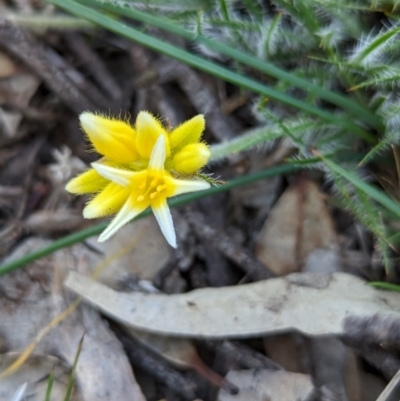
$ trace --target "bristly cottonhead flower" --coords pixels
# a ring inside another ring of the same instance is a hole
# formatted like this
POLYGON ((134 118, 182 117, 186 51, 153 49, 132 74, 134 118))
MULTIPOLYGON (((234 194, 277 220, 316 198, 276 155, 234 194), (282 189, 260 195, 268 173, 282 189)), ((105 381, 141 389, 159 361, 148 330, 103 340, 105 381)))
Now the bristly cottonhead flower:
POLYGON ((180 194, 209 188, 210 184, 199 175, 199 171, 207 162, 210 156, 209 147, 200 140, 205 127, 205 121, 202 115, 196 116, 172 130, 167 129, 150 113, 143 111, 139 113, 134 127, 124 121, 84 112, 80 117, 81 126, 96 151, 103 156, 98 162, 92 164, 92 168, 73 179, 66 186, 67 191, 76 194, 92 194, 93 196, 84 209, 83 213, 85 218, 96 218, 117 214, 99 238, 99 241, 105 241, 119 229, 148 207, 152 209, 164 235, 171 246, 176 247, 176 238, 170 211, 167 204, 167 198, 180 194))

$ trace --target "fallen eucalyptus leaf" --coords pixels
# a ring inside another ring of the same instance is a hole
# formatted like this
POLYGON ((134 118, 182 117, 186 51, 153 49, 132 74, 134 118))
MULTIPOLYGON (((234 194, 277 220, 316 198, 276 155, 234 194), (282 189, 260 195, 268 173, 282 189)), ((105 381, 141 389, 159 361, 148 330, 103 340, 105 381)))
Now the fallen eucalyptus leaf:
POLYGON ((321 274, 296 273, 287 276, 249 284, 230 287, 200 289, 183 294, 167 295, 163 294, 119 293, 91 279, 71 271, 65 283, 66 287, 81 296, 109 316, 127 325, 140 330, 174 336, 196 338, 236 338, 254 336, 297 330, 310 335, 335 334, 343 334, 342 322, 346 316, 369 316, 379 313, 383 315, 400 317, 400 294, 379 291, 367 285, 363 280, 345 273, 321 274))
POLYGON ((282 371, 264 370, 242 370, 240 371, 233 371, 229 372, 226 378, 239 388, 239 394, 233 395, 224 389, 220 391, 218 397, 218 401, 288 401, 308 401, 313 397, 315 390, 310 376, 302 374, 282 371))

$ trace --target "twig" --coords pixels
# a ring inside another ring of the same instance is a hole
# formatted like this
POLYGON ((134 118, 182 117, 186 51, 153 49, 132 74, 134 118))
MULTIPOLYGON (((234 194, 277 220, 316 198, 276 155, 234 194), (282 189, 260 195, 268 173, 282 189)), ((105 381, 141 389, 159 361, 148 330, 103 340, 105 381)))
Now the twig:
POLYGON ((121 329, 116 329, 118 337, 122 343, 132 364, 138 367, 183 397, 188 400, 193 400, 196 398, 195 391, 196 385, 182 374, 173 369, 165 362, 161 359, 156 357, 153 353, 142 346, 138 342, 124 334, 121 329))
POLYGON ((226 257, 247 273, 250 278, 255 281, 274 277, 274 274, 263 264, 256 259, 246 250, 234 242, 235 241, 223 232, 207 224, 203 216, 200 212, 196 212, 191 209, 187 208, 185 212, 186 217, 191 226, 198 237, 205 240, 226 257))
POLYGON ((391 380, 396 373, 400 370, 400 359, 391 354, 387 351, 378 346, 374 345, 370 345, 359 341, 349 336, 343 336, 342 339, 345 344, 351 347, 356 348, 364 359, 373 366, 381 372, 387 380, 391 380))
POLYGON ((150 108, 166 118, 166 122, 172 126, 176 126, 184 120, 184 116, 181 110, 171 101, 171 97, 166 92, 160 85, 156 85, 157 72, 153 68, 153 61, 150 52, 141 46, 134 44, 129 44, 129 54, 133 64, 136 73, 139 79, 135 81, 136 93, 137 97, 136 108, 140 110, 150 108), (141 79, 147 80, 148 77, 150 80, 146 82, 141 81, 141 79))
POLYGON ((7 20, 0 18, 0 46, 4 47, 8 52, 31 68, 35 73, 45 81, 49 88, 57 94, 63 102, 71 108, 74 112, 79 113, 87 109, 93 108, 93 106, 83 93, 80 92, 65 74, 65 73, 52 63, 44 46, 36 41, 32 36, 17 27, 7 20))
POLYGON ((396 344, 400 343, 400 319, 388 316, 375 315, 371 317, 360 317, 350 316, 345 319, 344 326, 346 337, 350 338, 354 341, 359 341, 360 343, 381 344, 381 343, 396 344))
POLYGON ((192 104, 199 113, 206 114, 207 120, 207 125, 215 137, 220 141, 225 141, 234 137, 234 133, 226 117, 221 111, 216 97, 209 89, 197 73, 187 66, 162 56, 160 61, 157 65, 158 72, 162 83, 171 80, 176 80, 192 104))
MULTIPOLYGON (((207 273, 208 284, 213 287, 218 287, 230 285, 234 285, 238 280, 236 269, 233 269, 229 261, 219 252, 215 249, 210 241, 204 239, 203 246, 207 251, 203 255, 207 273)), ((226 223, 226 209, 225 207, 227 199, 226 194, 221 194, 211 198, 200 200, 199 205, 201 211, 207 214, 208 219, 213 221, 214 227, 219 230, 222 230, 226 223)))
POLYGON ((82 36, 73 32, 71 32, 64 35, 67 44, 73 53, 78 57, 84 68, 86 68, 91 74, 97 83, 112 99, 118 103, 121 101, 122 95, 122 91, 113 77, 109 72, 103 62, 103 61, 90 46, 88 46, 82 36))
POLYGON ((244 368, 249 369, 261 369, 280 370, 284 370, 284 368, 269 358, 262 354, 243 344, 238 342, 225 340, 226 341, 215 343, 217 342, 207 341, 205 343, 207 347, 217 350, 230 359, 234 360, 237 363, 244 368))
POLYGON ((49 61, 54 64, 54 68, 55 67, 62 71, 71 82, 81 93, 87 95, 88 100, 92 103, 94 107, 99 108, 105 111, 108 110, 111 103, 108 101, 106 97, 77 70, 67 63, 65 59, 63 58, 51 48, 47 48, 46 51, 49 61))

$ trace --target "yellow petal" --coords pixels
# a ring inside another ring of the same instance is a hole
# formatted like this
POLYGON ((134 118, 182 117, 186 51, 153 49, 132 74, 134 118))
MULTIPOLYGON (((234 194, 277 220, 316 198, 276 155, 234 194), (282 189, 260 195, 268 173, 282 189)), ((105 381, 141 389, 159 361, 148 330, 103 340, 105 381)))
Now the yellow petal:
POLYGON ((88 219, 102 217, 111 215, 118 212, 124 204, 128 198, 132 190, 111 182, 104 189, 104 190, 94 197, 86 206, 83 211, 83 216, 88 219))
POLYGON ((173 196, 193 192, 209 189, 211 185, 207 182, 203 180, 187 180, 175 179, 174 181, 175 185, 175 189, 173 194, 171 195, 173 196))
POLYGON ((85 112, 80 115, 80 120, 82 128, 88 136, 94 147, 97 152, 111 160, 121 163, 128 163, 133 161, 139 157, 135 147, 135 131, 130 125, 123 121, 107 118, 103 116, 96 115, 88 112, 85 112))
POLYGON ((152 150, 150 158, 148 167, 153 170, 164 171, 164 166, 166 157, 165 146, 165 137, 163 136, 159 136, 152 150))
POLYGON ((103 177, 124 187, 127 187, 131 183, 132 179, 137 173, 135 172, 112 167, 102 163, 91 163, 92 167, 103 177))
POLYGON ((71 193, 76 194, 96 193, 101 191, 110 181, 101 176, 93 169, 89 169, 89 170, 70 180, 66 186, 66 190, 71 193))
POLYGON ((167 241, 171 246, 175 248, 177 247, 176 240, 176 236, 174 227, 171 212, 165 199, 164 201, 159 203, 156 207, 152 205, 152 209, 158 223, 163 234, 167 241))
POLYGON ((205 120, 203 115, 198 115, 185 122, 173 130, 169 137, 170 139, 170 146, 171 150, 177 150, 181 149, 186 145, 199 142, 203 132, 205 128, 205 120))
POLYGON ((186 146, 175 155, 172 160, 171 168, 177 172, 183 174, 195 174, 199 170, 206 165, 209 159, 211 154, 209 149, 207 145, 203 143, 198 143, 194 144, 190 144, 186 146))
POLYGON ((133 202, 133 197, 128 198, 118 213, 108 226, 101 234, 97 242, 104 242, 112 236, 121 228, 143 211, 146 209, 146 206, 139 207, 135 206, 135 202, 133 202))
POLYGON ((136 148, 138 152, 142 158, 149 159, 151 155, 152 150, 156 143, 156 142, 160 135, 164 135, 166 142, 165 144, 167 157, 169 154, 169 148, 168 137, 165 130, 160 121, 156 119, 153 115, 145 111, 141 111, 138 115, 136 121, 136 148))

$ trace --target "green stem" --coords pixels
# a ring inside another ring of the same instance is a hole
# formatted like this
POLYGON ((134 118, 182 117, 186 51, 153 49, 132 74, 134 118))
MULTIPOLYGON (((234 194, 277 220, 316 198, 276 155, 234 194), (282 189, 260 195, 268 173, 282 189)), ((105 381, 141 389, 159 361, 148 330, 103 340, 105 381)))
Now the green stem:
MULTIPOLYGON (((75 233, 66 236, 58 240, 54 241, 48 246, 26 255, 20 258, 5 263, 0 266, 0 276, 13 271, 25 265, 50 254, 79 242, 81 242, 90 237, 100 234, 107 226, 109 222, 102 222, 95 225, 75 233)), ((173 199, 169 203, 170 207, 175 207, 180 206, 201 198, 229 190, 236 187, 252 183, 259 180, 278 175, 292 173, 301 169, 300 167, 290 164, 285 164, 267 169, 238 178, 234 179, 229 182, 217 187, 213 187, 207 190, 192 194, 182 195, 173 199)), ((151 210, 149 208, 134 219, 138 220, 151 215, 151 210)))
POLYGON ((111 31, 127 38, 153 50, 169 56, 200 70, 204 71, 221 79, 286 104, 298 109, 317 116, 325 120, 340 126, 361 137, 371 143, 376 143, 375 137, 358 126, 351 121, 344 118, 340 118, 323 110, 268 87, 252 79, 245 77, 219 65, 204 59, 163 41, 148 35, 100 13, 75 2, 70 0, 46 0, 51 3, 72 13, 88 20, 111 31))
POLYGON ((346 97, 325 89, 315 84, 283 70, 269 63, 251 55, 245 53, 219 42, 215 41, 204 36, 190 31, 170 22, 165 18, 161 18, 130 8, 116 6, 105 2, 100 2, 97 0, 80 0, 81 3, 90 4, 127 17, 159 28, 183 37, 188 40, 205 45, 209 48, 227 56, 243 64, 265 73, 279 80, 290 83, 292 85, 315 95, 347 111, 357 117, 366 122, 379 131, 383 133, 384 127, 380 119, 366 107, 362 107, 356 102, 346 97))

